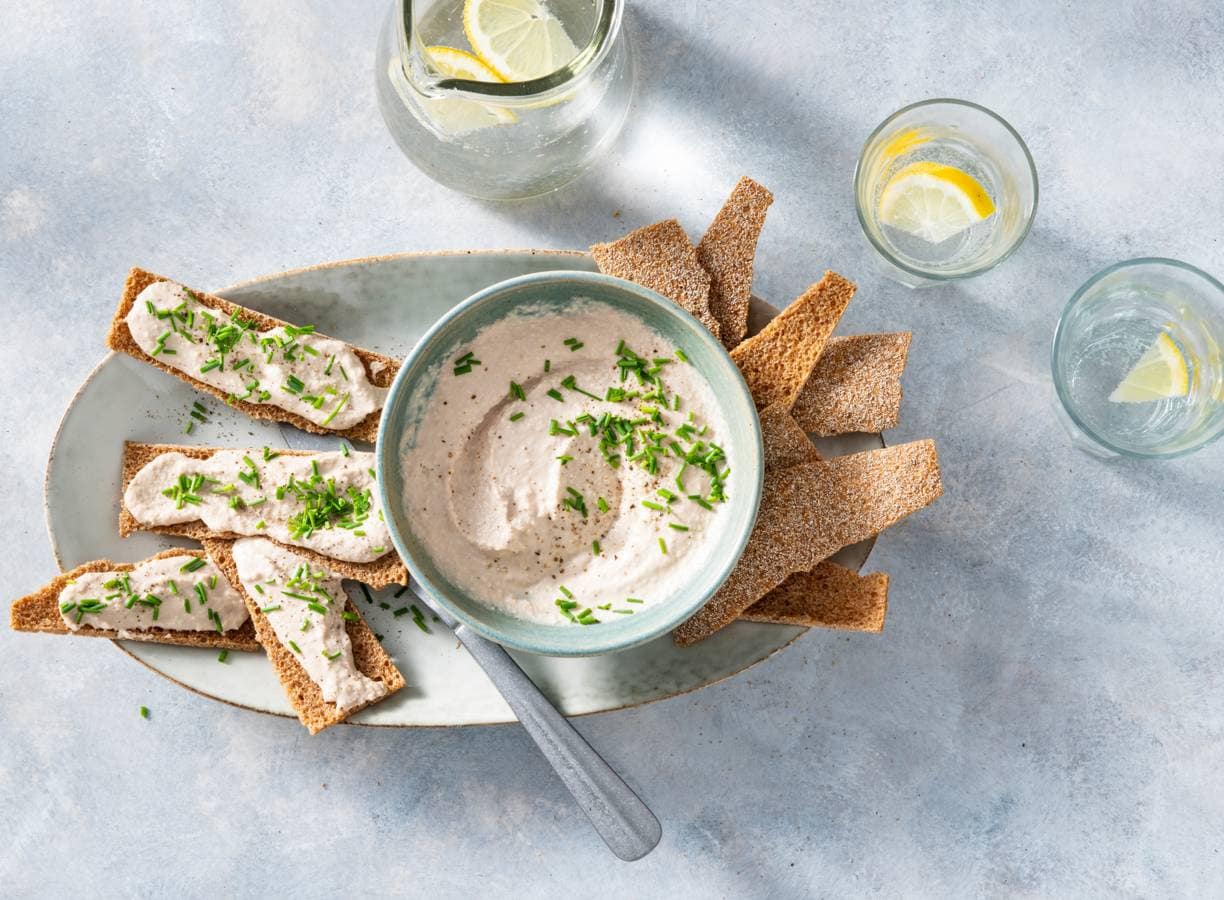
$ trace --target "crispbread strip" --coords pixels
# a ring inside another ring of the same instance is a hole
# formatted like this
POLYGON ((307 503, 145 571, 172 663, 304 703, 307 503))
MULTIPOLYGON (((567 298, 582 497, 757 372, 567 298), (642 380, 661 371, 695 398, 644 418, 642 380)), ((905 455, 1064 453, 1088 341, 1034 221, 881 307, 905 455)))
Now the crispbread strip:
MULTIPOLYGON (((203 543, 206 551, 242 596, 254 624, 255 635, 267 654, 301 723, 313 734, 345 720, 370 704, 339 712, 333 703, 324 701, 320 687, 311 679, 290 650, 279 642, 271 625, 257 603, 243 588, 232 553, 233 541, 206 539, 203 543)), ((382 681, 387 687, 387 694, 373 702, 379 702, 404 687, 405 681, 350 598, 346 598, 345 611, 357 615, 357 621, 345 621, 345 629, 351 642, 355 666, 361 673, 374 680, 382 681)), ((300 548, 289 548, 298 553, 300 548)))
POLYGON ((765 467, 767 471, 786 468, 800 463, 820 461, 820 455, 808 436, 791 415, 784 404, 776 403, 761 411, 759 415, 763 439, 765 467))
POLYGON ((613 242, 592 245, 590 251, 601 273, 626 279, 653 290, 674 301, 700 321, 716 337, 720 337, 719 324, 709 306, 710 276, 698 261, 696 250, 677 220, 669 219, 636 230, 613 242))
MULTIPOLYGON (((108 560, 99 560, 86 563, 60 575, 37 591, 14 601, 10 609, 10 627, 15 631, 36 632, 117 639, 128 639, 176 645, 242 651, 257 651, 261 649, 255 635, 254 627, 249 619, 238 628, 219 634, 215 630, 201 631, 168 630, 155 627, 129 632, 122 638, 116 630, 84 626, 74 631, 64 625, 59 608, 59 596, 69 581, 87 573, 133 570, 137 564, 112 562, 108 560)), ((172 549, 158 553, 145 561, 150 561, 166 557, 187 555, 203 557, 204 552, 196 550, 172 549)))
POLYGON ((794 573, 809 570, 841 548, 874 535, 937 498, 942 491, 934 442, 927 440, 820 461, 802 463, 765 472, 765 486, 756 524, 741 558, 728 579, 703 608, 674 631, 674 641, 681 645, 690 645, 720 630, 794 573))
POLYGON ((725 347, 732 349, 742 341, 747 331, 754 258, 757 244, 773 195, 764 187, 745 175, 739 181, 697 246, 697 259, 711 277, 709 305, 720 326, 721 339, 725 347))
POLYGON ((759 410, 778 401, 791 406, 811 374, 833 329, 856 290, 856 285, 834 272, 827 271, 822 279, 794 301, 759 332, 733 349, 730 354, 744 376, 759 410))
POLYGON ((887 610, 889 576, 880 572, 863 575, 829 561, 823 561, 811 571, 796 573, 740 615, 740 620, 872 632, 882 632, 887 610))
POLYGON ((859 335, 831 338, 794 403, 792 414, 805 431, 821 436, 858 432, 878 432, 897 426, 902 398, 901 376, 906 364, 911 337, 909 332, 859 335))
MULTIPOLYGON (((215 448, 145 443, 125 441, 122 463, 122 481, 120 495, 119 533, 123 537, 140 530, 186 537, 201 541, 207 538, 232 540, 244 536, 228 532, 213 532, 200 520, 168 526, 146 526, 141 524, 124 505, 122 498, 129 484, 138 472, 154 458, 165 453, 177 452, 194 459, 205 459, 226 448, 215 448)), ((397 553, 393 550, 376 560, 365 563, 359 563, 337 560, 310 549, 291 545, 282 546, 344 577, 363 582, 376 589, 392 584, 407 584, 408 572, 397 553)), ((278 453, 291 456, 312 456, 312 452, 279 448, 278 453)))
MULTIPOLYGON (((145 353, 132 337, 125 318, 143 288, 155 282, 172 280, 134 266, 129 272, 121 299, 106 339, 110 349, 130 355, 226 402, 229 396, 227 392, 199 381, 145 353)), ((253 418, 285 422, 306 431, 322 434, 333 434, 356 441, 375 442, 381 411, 372 412, 361 423, 344 430, 334 430, 319 426, 305 418, 270 404, 252 404, 242 400, 230 404, 253 418)), ((201 303, 229 315, 237 312, 261 332, 287 324, 279 319, 242 307, 212 295, 193 290, 201 303)), ((397 373, 400 363, 390 357, 350 345, 363 364, 372 384, 388 388, 397 373)))

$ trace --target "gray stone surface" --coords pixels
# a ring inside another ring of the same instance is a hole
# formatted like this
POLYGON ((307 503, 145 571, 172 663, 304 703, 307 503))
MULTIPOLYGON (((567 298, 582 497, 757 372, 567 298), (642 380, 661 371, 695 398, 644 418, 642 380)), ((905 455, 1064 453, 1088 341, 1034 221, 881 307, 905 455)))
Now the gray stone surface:
POLYGON ((886 534, 870 564, 894 574, 893 608, 882 636, 811 633, 782 655, 727 683, 653 706, 585 719, 579 727, 655 808, 666 830, 659 850, 633 866, 612 861, 517 727, 410 731, 341 728, 312 739, 290 722, 227 708, 181 690, 106 645, 0 634, 0 883, 8 896, 297 894, 744 896, 1209 895, 1223 890, 1224 646, 1221 445, 1172 464, 1105 463, 1072 450, 1054 420, 1047 356, 1054 322, 1069 293, 1101 266, 1132 255, 1172 255, 1224 274, 1220 221, 1224 206, 1224 16, 1218 3, 770 3, 637 0, 630 25, 640 55, 640 89, 628 130, 602 169, 549 199, 503 206, 471 201, 430 184, 396 151, 375 110, 370 68, 383 2, 19 2, 7 4, 0 54, 0 367, 8 380, 0 422, 6 589, 15 596, 54 573, 41 516, 41 472, 59 412, 93 365, 122 274, 135 261, 208 288, 315 261, 396 251, 465 247, 575 247, 672 214, 697 234, 738 175, 750 172, 778 194, 758 254, 757 293, 782 304, 831 266, 862 284, 841 331, 910 328, 915 334, 899 440, 934 435, 942 449, 947 495, 932 509, 886 534), (908 101, 938 95, 970 97, 1004 114, 1029 141, 1042 178, 1038 223, 1025 246, 1000 269, 958 286, 914 294, 877 276, 854 217, 849 177, 861 142, 882 117, 908 101))

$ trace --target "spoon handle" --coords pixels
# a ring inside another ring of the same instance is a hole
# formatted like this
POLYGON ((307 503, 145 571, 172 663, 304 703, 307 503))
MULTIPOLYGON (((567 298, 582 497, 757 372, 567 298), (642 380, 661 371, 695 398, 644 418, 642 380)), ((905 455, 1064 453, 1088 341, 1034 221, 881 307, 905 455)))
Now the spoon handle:
POLYGON ((623 860, 634 861, 648 854, 659 842, 662 831, 659 822, 650 810, 549 701, 501 646, 480 636, 461 623, 453 628, 455 635, 493 682, 612 852, 623 860))

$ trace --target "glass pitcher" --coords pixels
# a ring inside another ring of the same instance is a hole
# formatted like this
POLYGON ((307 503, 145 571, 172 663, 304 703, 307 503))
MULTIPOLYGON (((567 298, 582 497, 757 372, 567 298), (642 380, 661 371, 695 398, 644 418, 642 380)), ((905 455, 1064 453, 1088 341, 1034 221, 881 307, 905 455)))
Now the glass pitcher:
POLYGON ((632 56, 622 28, 624 0, 549 0, 524 0, 513 5, 553 17, 566 32, 548 46, 570 39, 575 56, 555 71, 527 80, 510 81, 481 58, 476 54, 464 22, 465 0, 394 0, 379 38, 375 69, 379 105, 384 121, 403 152, 427 175, 446 186, 483 199, 525 198, 554 190, 580 175, 613 143, 624 122, 634 88, 632 56))

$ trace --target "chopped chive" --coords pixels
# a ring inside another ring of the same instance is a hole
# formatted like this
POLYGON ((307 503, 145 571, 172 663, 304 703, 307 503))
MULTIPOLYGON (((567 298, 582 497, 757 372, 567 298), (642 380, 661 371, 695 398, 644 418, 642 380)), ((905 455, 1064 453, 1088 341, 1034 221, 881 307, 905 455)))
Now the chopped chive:
POLYGON ((367 603, 373 604, 373 599, 366 585, 362 584, 358 584, 361 590, 367 603))
MULTIPOLYGON (((326 607, 314 601, 309 601, 307 605, 309 609, 321 615, 325 615, 327 611, 326 607)), ((289 594, 286 592, 287 595, 296 597, 298 595, 289 594)))
POLYGON ((180 568, 180 573, 194 572, 206 564, 202 558, 198 557, 192 557, 194 558, 180 568))
POLYGON ((597 556, 601 555, 601 548, 600 543, 597 539, 592 542, 592 547, 593 555, 597 556))
POLYGON ((183 433, 187 434, 191 434, 194 429, 194 421, 189 419, 186 424, 183 433))
POLYGON ((509 416, 509 419, 512 423, 521 419, 525 416, 525 412, 519 411, 509 416))
POLYGON ((550 389, 547 391, 547 395, 552 398, 559 402, 564 402, 563 396, 560 392, 555 389, 550 389))
POLYGON ((670 528, 677 531, 686 532, 690 530, 688 526, 676 523, 668 523, 669 527, 670 528))
POLYGON ((397 618, 409 612, 409 607, 402 607, 393 611, 393 616, 397 618))
POLYGON ((668 553, 667 546, 665 540, 659 536, 658 543, 662 554, 666 555, 668 553))
POLYGON ((573 593, 563 585, 560 585, 559 588, 560 592, 568 599, 573 599, 573 593))
POLYGON ((511 379, 510 383, 509 394, 512 399, 521 400, 519 401, 525 400, 525 393, 523 387, 511 379))
POLYGON ((555 458, 560 461, 563 466, 573 459, 573 456, 563 454, 556 457, 555 458))
POLYGON ((414 604, 412 604, 411 609, 413 620, 419 629, 425 633, 430 633, 429 629, 424 620, 423 612, 414 604))
POLYGON ((606 500, 601 496, 597 498, 597 506, 601 512, 605 512, 605 513, 609 511, 609 506, 606 500))
POLYGON ((146 720, 150 718, 150 711, 148 707, 141 705, 139 708, 139 715, 146 720))
POLYGON ((636 604, 641 604, 645 602, 642 599, 629 597, 625 599, 627 603, 636 604))
POLYGON ((700 495, 687 495, 689 499, 695 502, 700 506, 707 510, 713 510, 713 506, 700 495))
POLYGON ((229 651, 223 648, 218 655, 218 662, 222 663, 226 663, 228 658, 229 651))
POLYGON ((652 501, 643 500, 640 504, 650 509, 658 511, 666 511, 666 506, 652 501))
POLYGON ((619 609, 611 611, 617 614, 628 615, 634 614, 634 610, 622 610, 619 609))
POLYGON ((674 352, 676 357, 682 362, 688 363, 689 359, 683 350, 677 347, 674 352))
POLYGON ((300 648, 293 640, 289 640, 288 643, 292 650, 296 653, 301 654, 300 648))
POLYGON ((261 530, 266 528, 266 521, 261 519, 256 523, 255 528, 261 530))
POLYGON ((546 374, 550 372, 551 364, 549 359, 545 359, 544 362, 543 370, 546 374))
POLYGON ((326 650, 321 651, 323 656, 329 660, 329 661, 333 661, 341 655, 342 651, 338 649, 330 652, 326 650))
POLYGON ((398 598, 404 594, 408 590, 408 586, 403 586, 392 595, 396 598, 398 598))
POLYGON ((330 423, 341 410, 346 406, 350 398, 350 393, 345 393, 335 407, 325 418, 320 424, 324 426, 330 423))
POLYGON ((264 592, 263 588, 260 584, 255 584, 254 586, 256 591, 261 594, 265 593, 264 592))
POLYGON ((173 579, 168 579, 167 584, 171 592, 175 594, 179 593, 176 583, 173 579))
POLYGON ((260 608, 260 612, 265 614, 282 610, 282 605, 277 604, 275 605, 267 606, 260 608))

